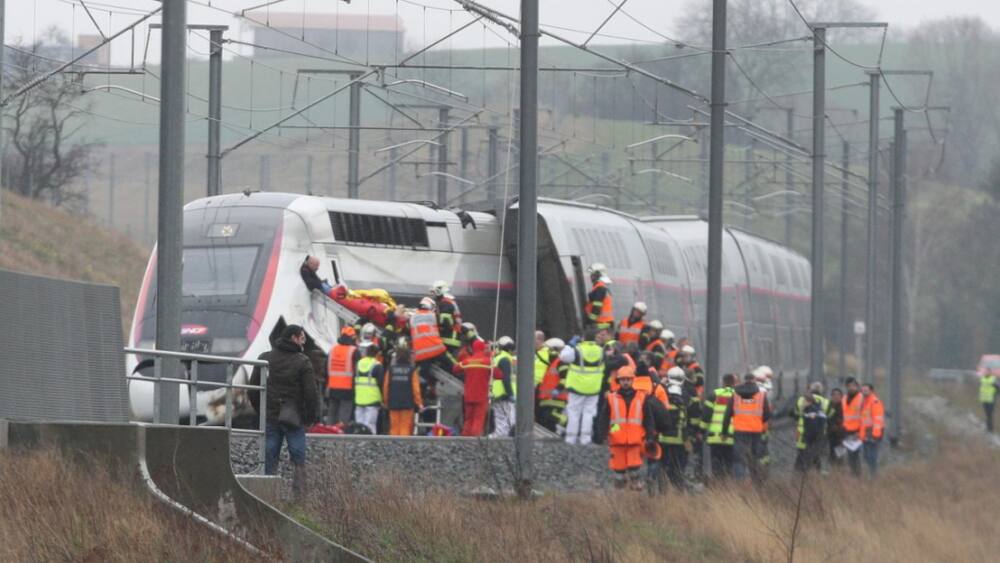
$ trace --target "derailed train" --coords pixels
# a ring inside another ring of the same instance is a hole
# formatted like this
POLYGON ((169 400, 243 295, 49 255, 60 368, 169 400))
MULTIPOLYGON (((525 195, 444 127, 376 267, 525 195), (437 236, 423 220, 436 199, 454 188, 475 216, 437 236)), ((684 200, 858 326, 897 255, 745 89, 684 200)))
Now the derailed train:
MULTIPOLYGON (((270 348, 270 339, 287 324, 301 324, 308 332, 308 345, 327 351, 339 333, 339 321, 325 298, 307 293, 298 272, 307 254, 320 258, 319 277, 354 288, 384 288, 404 304, 415 305, 436 279, 449 280, 465 319, 475 323, 485 337, 513 334, 517 204, 500 214, 438 209, 429 204, 328 198, 279 193, 241 193, 198 199, 184 209, 182 349, 191 352, 253 358, 270 348)), ((616 319, 627 315, 633 301, 646 301, 650 318, 658 318, 678 335, 689 335, 696 346, 705 341, 707 224, 696 217, 636 217, 598 206, 541 198, 539 202, 538 326, 548 334, 567 337, 580 331, 583 305, 589 285, 585 273, 588 263, 601 262, 609 266, 616 319)), ((733 229, 725 229, 723 251, 721 369, 740 372, 761 363, 773 366, 779 396, 800 387, 808 365, 810 277, 805 258, 773 242, 733 229)), ((145 273, 129 339, 130 347, 154 348, 156 256, 154 249, 145 273)), ((213 424, 224 420, 223 390, 199 391, 197 414, 213 424)), ((132 413, 135 419, 152 418, 152 384, 141 381, 130 382, 132 413)), ((199 367, 199 380, 223 381, 227 375, 220 364, 199 367)), ((181 389, 181 413, 188 412, 187 389, 181 389)), ((251 408, 245 400, 235 401, 237 415, 251 408)), ((141 358, 129 356, 129 371, 135 369, 141 358)), ((234 380, 241 383, 248 375, 240 370, 234 380)))

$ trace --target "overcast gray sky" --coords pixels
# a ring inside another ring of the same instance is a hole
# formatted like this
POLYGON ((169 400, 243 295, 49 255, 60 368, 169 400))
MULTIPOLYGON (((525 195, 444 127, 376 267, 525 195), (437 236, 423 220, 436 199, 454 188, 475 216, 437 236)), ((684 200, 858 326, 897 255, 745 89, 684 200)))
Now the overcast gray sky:
MULTIPOLYGON (((470 16, 449 0, 356 0, 350 5, 334 0, 283 0, 268 9, 275 11, 399 14, 405 23, 408 47, 417 48, 468 21, 470 16)), ((50 26, 57 25, 71 34, 94 33, 96 29, 77 0, 7 0, 6 41, 30 41, 50 26)), ((951 16, 980 16, 995 28, 1000 28, 1000 1, 989 0, 859 0, 891 24, 890 37, 928 20, 951 16)), ((662 41, 661 35, 683 39, 685 31, 675 28, 674 19, 689 1, 706 3, 710 0, 630 0, 625 7, 602 31, 607 35, 649 41, 662 41), (639 19, 648 29, 633 21, 639 19)), ((593 30, 613 9, 613 0, 541 0, 542 25, 587 30, 593 30)), ((250 6, 262 4, 263 0, 199 0, 189 3, 189 23, 225 23, 232 26, 231 36, 249 40, 248 21, 231 17, 230 13, 250 6)), ((138 11, 153 9, 158 3, 151 0, 85 0, 103 31, 119 29, 135 18, 138 11)), ((507 37, 504 31, 484 32, 482 26, 475 25, 441 46, 464 47, 501 46, 507 37)), ((127 34, 113 44, 112 50, 114 62, 127 63, 131 55, 131 35, 127 34)), ((481 0, 489 6, 516 16, 519 0, 481 0)), ((134 41, 140 58, 146 31, 144 26, 137 31, 134 41)), ((194 35, 191 41, 193 54, 205 52, 205 42, 194 35)), ((151 60, 157 60, 157 37, 154 33, 149 51, 151 60)), ((256 19, 267 19, 267 8, 249 13, 256 19)), ((587 34, 564 31, 568 37, 581 41, 587 34)), ((594 39, 595 43, 618 41, 613 36, 594 39)))

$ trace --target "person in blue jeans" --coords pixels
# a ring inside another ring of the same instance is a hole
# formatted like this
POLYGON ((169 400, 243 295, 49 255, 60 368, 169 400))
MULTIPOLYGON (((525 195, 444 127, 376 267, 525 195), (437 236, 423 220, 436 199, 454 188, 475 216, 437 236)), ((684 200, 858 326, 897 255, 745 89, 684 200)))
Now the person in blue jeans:
POLYGON ((306 454, 305 429, 316 422, 318 413, 318 396, 312 364, 304 352, 306 337, 303 327, 296 325, 288 325, 268 355, 268 370, 265 438, 266 442, 265 471, 267 475, 276 475, 282 444, 287 443, 293 469, 293 492, 298 500, 304 496, 306 480, 305 460, 306 454), (290 420, 297 417, 298 421, 290 420))

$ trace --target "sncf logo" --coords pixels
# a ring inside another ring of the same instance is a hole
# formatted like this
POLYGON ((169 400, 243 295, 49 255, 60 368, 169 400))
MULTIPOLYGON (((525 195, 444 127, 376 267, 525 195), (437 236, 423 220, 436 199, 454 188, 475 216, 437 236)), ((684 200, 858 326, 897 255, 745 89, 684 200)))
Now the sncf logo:
POLYGON ((208 332, 208 328, 204 326, 200 325, 189 325, 182 325, 181 332, 181 336, 197 336, 206 335, 208 332))

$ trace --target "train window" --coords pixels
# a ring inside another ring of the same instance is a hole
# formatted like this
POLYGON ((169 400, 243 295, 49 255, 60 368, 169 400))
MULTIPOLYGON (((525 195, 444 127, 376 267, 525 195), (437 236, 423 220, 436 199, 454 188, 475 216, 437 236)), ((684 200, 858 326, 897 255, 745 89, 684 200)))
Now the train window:
POLYGON ((656 273, 672 276, 676 276, 677 272, 676 263, 668 245, 658 241, 649 241, 650 256, 652 260, 653 266, 656 273))
POLYGON ((361 244, 419 247, 428 247, 427 224, 421 219, 383 216, 340 212, 330 212, 329 216, 335 239, 339 242, 361 244))
POLYGON ((776 283, 779 285, 788 285, 788 275, 786 271, 784 263, 776 256, 771 255, 771 264, 773 267, 776 283))

